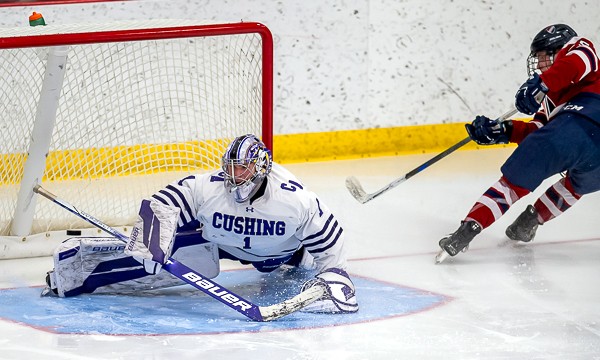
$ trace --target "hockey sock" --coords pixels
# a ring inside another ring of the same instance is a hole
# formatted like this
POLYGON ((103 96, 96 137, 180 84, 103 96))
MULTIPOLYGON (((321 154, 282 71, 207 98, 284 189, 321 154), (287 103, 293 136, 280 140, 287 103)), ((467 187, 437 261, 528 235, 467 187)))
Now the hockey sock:
POLYGON ((580 199, 582 195, 576 193, 568 176, 561 179, 548 189, 546 191, 534 204, 534 206, 538 213, 538 221, 542 224, 552 219, 566 211, 580 199))
POLYGON ((480 224, 483 229, 489 226, 497 220, 509 209, 512 204, 522 197, 530 193, 527 189, 512 184, 503 176, 494 184, 479 198, 466 217, 464 221, 475 221, 480 224))

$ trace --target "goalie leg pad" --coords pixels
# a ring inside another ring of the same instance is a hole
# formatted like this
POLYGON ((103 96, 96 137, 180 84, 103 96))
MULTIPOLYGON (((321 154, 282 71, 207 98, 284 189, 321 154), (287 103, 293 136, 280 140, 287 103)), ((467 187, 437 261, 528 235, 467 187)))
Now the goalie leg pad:
MULTIPOLYGON (((61 297, 68 297, 86 293, 132 294, 141 291, 175 286, 184 284, 181 280, 165 271, 154 275, 149 275, 140 263, 124 253, 125 244, 121 241, 113 238, 71 238, 62 243, 56 250, 54 254, 54 268, 48 275, 51 291, 61 297)), ((182 247, 177 250, 173 258, 180 261, 209 278, 216 277, 219 272, 218 253, 216 245, 208 243, 182 247)), ((43 294, 49 292, 45 289, 43 294)))
POLYGON ((72 238, 65 241, 54 251, 54 269, 50 274, 51 286, 55 287, 57 295, 61 297, 75 296, 84 293, 101 292, 101 288, 129 279, 138 278, 146 275, 140 264, 124 254, 125 243, 113 238, 72 238))

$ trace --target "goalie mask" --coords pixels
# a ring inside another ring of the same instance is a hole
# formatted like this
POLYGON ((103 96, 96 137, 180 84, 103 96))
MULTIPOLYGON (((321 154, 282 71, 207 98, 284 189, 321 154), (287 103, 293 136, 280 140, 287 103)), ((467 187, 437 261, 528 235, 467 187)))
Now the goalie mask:
POLYGON ((540 73, 545 71, 553 64, 556 53, 562 49, 572 38, 577 36, 576 32, 570 27, 564 24, 556 24, 547 27, 538 33, 534 38, 530 47, 530 54, 527 59, 528 76, 531 76, 536 72, 540 73))
POLYGON ((258 139, 255 135, 249 134, 235 138, 227 148, 222 158, 222 166, 225 176, 224 185, 227 191, 233 195, 236 202, 241 203, 247 200, 256 193, 264 180, 271 170, 272 164, 271 153, 266 147, 264 143, 258 139))

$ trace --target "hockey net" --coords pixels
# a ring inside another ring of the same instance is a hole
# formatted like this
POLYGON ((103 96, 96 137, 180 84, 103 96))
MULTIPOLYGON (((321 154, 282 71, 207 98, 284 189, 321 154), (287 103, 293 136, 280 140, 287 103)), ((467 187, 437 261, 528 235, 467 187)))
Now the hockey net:
POLYGON ((0 258, 10 258, 48 255, 60 240, 75 235, 89 235, 99 233, 85 222, 31 192, 36 181, 61 198, 107 223, 124 231, 134 222, 140 201, 170 182, 191 174, 217 168, 226 145, 236 136, 251 133, 261 136, 268 147, 272 149, 272 39, 269 30, 259 23, 213 24, 176 20, 28 27, 13 29, 0 29, 0 200, 0 243, 5 249, 0 258), (42 159, 34 159, 35 147, 47 141, 48 145, 42 159), (57 92, 56 77, 63 79, 57 92))

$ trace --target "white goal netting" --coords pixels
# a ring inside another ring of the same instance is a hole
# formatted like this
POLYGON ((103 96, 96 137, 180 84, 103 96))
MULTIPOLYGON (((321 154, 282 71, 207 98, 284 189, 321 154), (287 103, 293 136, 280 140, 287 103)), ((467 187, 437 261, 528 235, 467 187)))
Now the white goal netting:
MULTIPOLYGON (((26 208, 33 198, 35 210, 26 234, 15 228, 15 213, 20 189, 23 185, 27 166, 36 166, 27 163, 31 146, 35 141, 34 126, 42 122, 54 121, 50 133, 43 134, 49 141, 46 158, 41 166, 41 184, 56 195, 112 226, 132 225, 140 201, 168 183, 186 175, 217 168, 224 148, 233 137, 248 133, 256 133, 271 147, 272 49, 268 29, 255 23, 211 25, 179 21, 150 21, 93 25, 43 26, 19 29, 0 29, 0 199, 0 236, 3 242, 25 243, 39 234, 51 239, 69 229, 85 229, 91 226, 45 199, 30 195, 23 200, 26 208), (55 72, 45 73, 49 60, 55 53, 66 54, 66 63, 55 72), (60 91, 54 93, 44 82, 53 77, 64 76, 60 91), (44 104, 57 100, 56 112, 44 104)), ((25 255, 18 251, 16 256, 41 255, 28 250, 25 255)))

